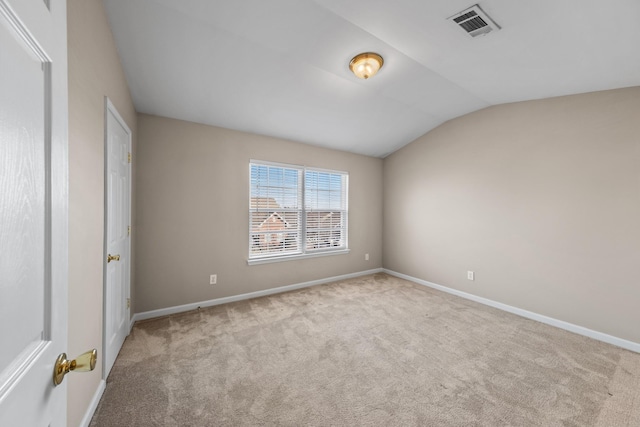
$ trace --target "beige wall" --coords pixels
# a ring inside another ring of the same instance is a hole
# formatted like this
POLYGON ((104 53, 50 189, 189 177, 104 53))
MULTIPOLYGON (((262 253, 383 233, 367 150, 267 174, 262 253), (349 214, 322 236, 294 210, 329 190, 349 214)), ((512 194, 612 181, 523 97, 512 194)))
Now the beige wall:
POLYGON ((136 116, 101 0, 68 0, 69 126, 70 193, 69 198, 69 332, 68 355, 72 357, 92 348, 97 348, 99 357, 98 368, 92 373, 68 376, 68 426, 77 426, 82 419, 100 383, 102 360, 103 250, 104 215, 104 96, 108 96, 133 132, 135 150, 136 116))
POLYGON ((640 261, 640 87, 503 105, 485 109, 447 122, 384 160, 384 267, 395 271, 640 343, 640 283, 637 274, 640 261), (467 270, 476 271, 476 281, 467 281, 467 270))
POLYGON ((136 282, 136 313, 239 294, 382 267, 382 159, 335 151, 278 139, 154 116, 138 115, 139 142, 138 149, 138 220, 136 282), (350 254, 250 266, 246 262, 248 255, 249 159, 272 161, 349 171, 349 240, 350 254), (218 274, 218 285, 209 285, 209 274, 218 274), (370 253, 370 261, 364 261, 364 253, 370 253))

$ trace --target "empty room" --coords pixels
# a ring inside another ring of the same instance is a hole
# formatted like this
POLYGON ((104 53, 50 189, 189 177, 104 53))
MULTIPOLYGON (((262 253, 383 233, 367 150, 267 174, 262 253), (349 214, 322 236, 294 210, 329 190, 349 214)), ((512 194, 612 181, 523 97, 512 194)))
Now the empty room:
POLYGON ((640 55, 635 54, 640 41, 640 3, 634 0, 544 0, 526 3, 501 0, 366 1, 306 0, 0 0, 0 248, 0 426, 640 426, 640 55))

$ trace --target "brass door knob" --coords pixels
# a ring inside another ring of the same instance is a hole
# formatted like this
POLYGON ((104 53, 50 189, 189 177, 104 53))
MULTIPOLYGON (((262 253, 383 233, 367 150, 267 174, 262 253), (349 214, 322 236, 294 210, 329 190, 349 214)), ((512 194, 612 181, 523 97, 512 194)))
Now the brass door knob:
POLYGON ((73 360, 69 361, 65 352, 59 355, 54 366, 53 381, 55 386, 61 384, 66 374, 71 371, 82 372, 86 372, 94 370, 97 359, 97 350, 93 349, 84 353, 73 360))
POLYGON ((112 261, 119 261, 120 259, 120 255, 114 255, 108 254, 107 261, 108 263, 112 261))

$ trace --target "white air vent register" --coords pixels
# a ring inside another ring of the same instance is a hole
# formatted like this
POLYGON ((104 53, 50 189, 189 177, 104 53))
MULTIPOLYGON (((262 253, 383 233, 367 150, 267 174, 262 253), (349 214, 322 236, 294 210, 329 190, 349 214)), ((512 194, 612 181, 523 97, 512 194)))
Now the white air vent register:
POLYGON ((470 36, 475 37, 487 34, 493 31, 498 31, 501 27, 482 10, 478 4, 476 4, 467 9, 452 16, 448 19, 452 21, 466 31, 470 36))

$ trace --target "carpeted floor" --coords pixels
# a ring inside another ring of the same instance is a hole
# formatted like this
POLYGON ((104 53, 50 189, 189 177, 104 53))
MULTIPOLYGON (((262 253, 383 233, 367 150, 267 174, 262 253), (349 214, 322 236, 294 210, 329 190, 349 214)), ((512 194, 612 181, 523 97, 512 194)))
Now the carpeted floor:
POLYGON ((90 426, 413 426, 640 426, 640 355, 631 352, 383 274, 379 274, 137 323, 126 341, 110 375, 105 392, 90 426))

